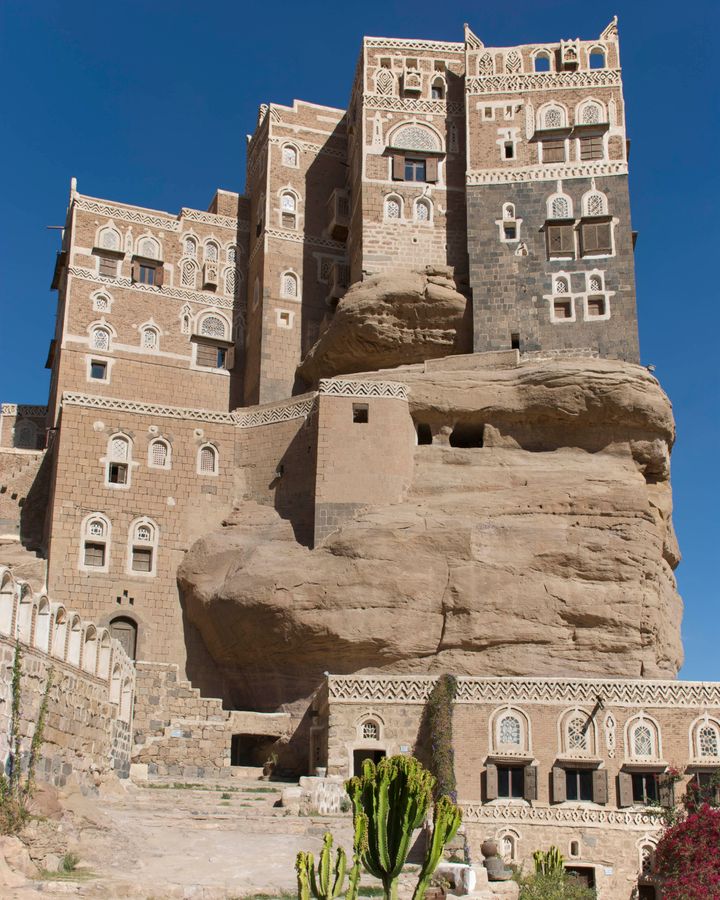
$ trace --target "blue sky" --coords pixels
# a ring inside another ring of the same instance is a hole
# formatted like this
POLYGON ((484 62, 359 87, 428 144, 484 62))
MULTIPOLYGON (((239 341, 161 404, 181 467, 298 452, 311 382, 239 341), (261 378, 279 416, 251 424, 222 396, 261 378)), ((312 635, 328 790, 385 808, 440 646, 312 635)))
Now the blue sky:
POLYGON ((720 93, 714 44, 720 25, 718 0, 678 2, 531 0, 469 2, 412 0, 334 5, 315 1, 266 3, 217 1, 209 4, 179 0, 131 0, 115 5, 79 0, 2 0, 0 7, 0 64, 4 69, 5 136, 0 148, 5 293, 0 328, 0 400, 45 403, 48 377, 43 367, 53 326, 55 295, 48 290, 59 235, 45 226, 63 224, 71 176, 77 177, 80 192, 175 212, 182 206, 205 208, 217 187, 243 190, 245 133, 252 131, 260 102, 290 103, 294 97, 345 107, 362 34, 460 40, 465 20, 485 43, 499 45, 597 35, 617 12, 631 143, 631 188, 634 228, 639 231, 636 259, 642 360, 653 365, 675 408, 679 436, 673 458, 675 523, 684 557, 677 574, 686 605, 683 631, 686 651, 685 678, 719 679, 718 493, 714 460, 720 441, 716 339, 720 333, 718 175, 720 93))

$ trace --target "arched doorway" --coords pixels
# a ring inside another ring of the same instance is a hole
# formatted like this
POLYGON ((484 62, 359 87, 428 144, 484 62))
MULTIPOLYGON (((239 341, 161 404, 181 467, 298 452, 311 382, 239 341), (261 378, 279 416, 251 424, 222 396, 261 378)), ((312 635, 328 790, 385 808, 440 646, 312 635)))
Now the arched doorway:
POLYGON ((112 638, 117 639, 131 660, 135 660, 136 656, 137 640, 137 623, 128 617, 121 616, 115 618, 110 621, 110 633, 112 638))

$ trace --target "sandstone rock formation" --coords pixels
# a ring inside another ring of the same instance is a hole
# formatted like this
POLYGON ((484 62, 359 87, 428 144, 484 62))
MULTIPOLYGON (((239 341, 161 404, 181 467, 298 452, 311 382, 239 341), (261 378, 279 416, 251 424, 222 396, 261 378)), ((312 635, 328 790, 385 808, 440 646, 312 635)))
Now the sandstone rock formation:
POLYGON ((671 405, 653 377, 641 367, 605 360, 526 362, 504 368, 456 370, 419 366, 395 370, 391 376, 408 384, 412 417, 433 431, 433 444, 416 447, 413 481, 402 503, 364 511, 312 551, 294 542, 292 527, 269 507, 243 503, 222 531, 211 534, 191 547, 179 574, 187 615, 200 631, 211 655, 227 675, 236 704, 244 708, 270 709, 308 696, 327 671, 451 672, 484 675, 673 677, 681 662, 680 627, 681 605, 672 571, 679 559, 671 522, 669 455, 674 435, 671 405), (451 446, 465 443, 482 432, 483 447, 451 446))
POLYGON ((472 341, 469 305, 466 297, 457 292, 451 269, 429 268, 425 271, 377 275, 353 285, 340 300, 328 327, 298 368, 298 373, 308 384, 315 384, 321 378, 368 369, 396 366, 469 351, 472 341))

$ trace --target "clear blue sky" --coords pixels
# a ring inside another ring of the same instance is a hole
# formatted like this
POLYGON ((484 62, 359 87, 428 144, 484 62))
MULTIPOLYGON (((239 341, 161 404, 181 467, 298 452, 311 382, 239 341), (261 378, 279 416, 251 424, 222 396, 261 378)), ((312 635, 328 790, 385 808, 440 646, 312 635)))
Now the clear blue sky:
POLYGON ((59 236, 45 226, 63 224, 71 175, 77 177, 80 192, 175 212, 182 206, 206 208, 216 187, 243 190, 245 133, 252 131, 260 102, 290 103, 294 97, 345 107, 362 34, 460 40, 465 20, 487 44, 501 45, 595 35, 618 13, 629 131, 632 140, 631 187, 634 226, 640 233, 636 255, 642 360, 653 365, 676 410, 678 439, 673 458, 675 522, 684 558, 677 574, 684 599, 685 678, 720 679, 720 594, 715 563, 719 553, 717 452, 720 448, 717 349, 720 332, 720 257, 718 167, 720 152, 720 99, 716 42, 720 26, 719 0, 677 2, 534 0, 463 2, 459 0, 348 3, 292 2, 148 0, 110 4, 89 0, 0 0, 0 64, 3 68, 5 129, 0 154, 5 293, 0 326, 0 400, 45 403, 48 377, 43 367, 53 324, 55 295, 48 290, 59 236))

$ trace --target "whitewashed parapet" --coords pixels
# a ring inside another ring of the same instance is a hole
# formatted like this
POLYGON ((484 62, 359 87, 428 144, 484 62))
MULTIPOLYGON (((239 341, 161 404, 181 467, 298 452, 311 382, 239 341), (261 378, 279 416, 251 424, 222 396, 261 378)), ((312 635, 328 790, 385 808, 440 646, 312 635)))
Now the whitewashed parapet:
POLYGON ((404 384, 397 382, 368 380, 364 381, 337 379, 322 379, 319 384, 319 391, 320 395, 366 398, 382 398, 395 399, 407 401, 407 390, 404 384))
POLYGON ((9 568, 0 565, 0 637, 16 640, 53 660, 75 668, 84 674, 107 684, 109 702, 118 706, 118 719, 130 723, 135 685, 135 665, 118 641, 110 637, 108 629, 87 621, 61 603, 51 601, 45 593, 35 593, 27 582, 14 576, 9 568))
POLYGON ((198 420, 215 423, 233 425, 234 419, 232 414, 223 412, 209 410, 177 407, 83 394, 72 392, 64 392, 62 396, 62 405, 75 405, 99 409, 123 411, 172 418, 198 420))
MULTIPOLYGON (((720 682, 697 682, 669 680, 566 678, 530 678, 508 677, 487 678, 459 676, 456 702, 472 704, 486 703, 497 704, 512 702, 531 704, 593 704, 600 696, 606 706, 672 708, 720 707, 720 682)), ((432 676, 349 676, 330 675, 327 680, 328 696, 331 701, 418 704, 425 703, 436 681, 432 676)))
POLYGON ((235 424, 243 428, 250 428, 267 425, 298 418, 307 418, 313 411, 316 402, 317 394, 313 393, 300 399, 283 404, 268 406, 260 406, 247 410, 235 410, 232 414, 235 424))
POLYGON ((621 829, 633 828, 645 831, 658 829, 659 825, 658 816, 646 811, 632 811, 592 808, 586 805, 582 807, 534 807, 523 804, 519 806, 466 803, 462 802, 463 819, 466 824, 508 824, 512 823, 523 824, 531 823, 558 826, 580 826, 584 828, 621 829))

